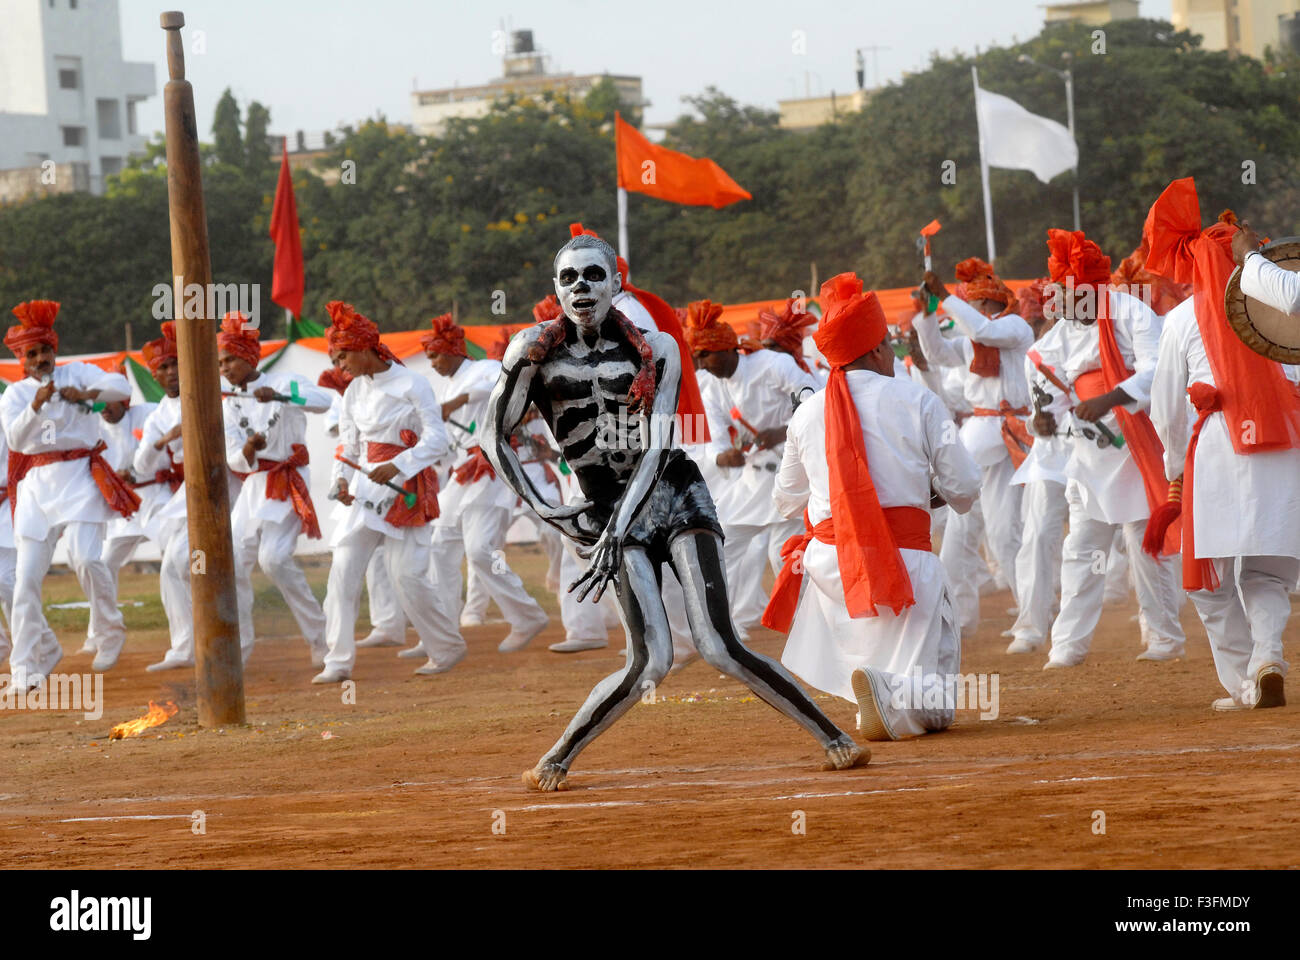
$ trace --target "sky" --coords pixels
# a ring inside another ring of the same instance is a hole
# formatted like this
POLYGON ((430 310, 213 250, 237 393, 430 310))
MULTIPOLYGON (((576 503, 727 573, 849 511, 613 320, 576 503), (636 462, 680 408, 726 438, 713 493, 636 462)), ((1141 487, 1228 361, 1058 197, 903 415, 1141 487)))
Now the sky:
MULTIPOLYGON (((925 66, 932 53, 972 52, 1034 36, 1042 28, 1043 10, 1034 0, 748 0, 738 3, 679 0, 495 0, 179 0, 186 17, 186 77, 193 83, 200 134, 208 140, 215 103, 228 85, 242 107, 255 98, 271 109, 271 133, 318 132, 383 114, 391 123, 411 121, 410 91, 481 83, 501 74, 500 54, 492 49, 501 29, 532 29, 536 45, 551 56, 550 71, 641 75, 648 124, 667 124, 687 109, 680 99, 714 85, 740 102, 775 109, 778 99, 849 91, 856 87, 854 49, 876 46, 865 52, 867 85, 884 84, 925 66)), ((141 133, 163 129, 162 88, 167 78, 159 0, 120 0, 124 59, 155 63, 159 94, 137 108, 141 133)), ((1141 0, 1142 16, 1169 19, 1172 0, 1141 0)))

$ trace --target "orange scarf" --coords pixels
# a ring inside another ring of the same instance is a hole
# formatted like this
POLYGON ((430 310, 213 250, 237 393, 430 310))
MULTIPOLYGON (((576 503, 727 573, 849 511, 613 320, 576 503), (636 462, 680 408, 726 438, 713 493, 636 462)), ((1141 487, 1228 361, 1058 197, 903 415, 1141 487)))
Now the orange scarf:
POLYGON ((29 454, 11 450, 9 454, 7 488, 10 493, 11 519, 16 508, 18 484, 31 469, 49 464, 87 458, 92 477, 108 505, 125 518, 129 518, 139 507, 142 499, 123 481, 102 456, 102 451, 106 449, 106 442, 101 440, 92 448, 85 448, 29 454))
MULTIPOLYGON (((407 507, 404 498, 398 496, 385 517, 386 521, 396 527, 421 526, 439 516, 439 509, 437 497, 438 483, 434 470, 429 467, 420 471, 403 485, 405 490, 416 494, 416 501, 413 507, 407 507)), ((372 441, 367 444, 367 458, 372 464, 390 461, 406 449, 414 447, 419 438, 414 431, 403 429, 400 433, 401 444, 395 444, 372 441)))
POLYGON ((266 486, 267 499, 278 501, 292 500, 293 509, 302 521, 303 531, 309 538, 316 539, 322 538, 317 516, 307 483, 298 471, 309 463, 309 453, 304 444, 293 444, 291 456, 281 461, 258 458, 258 471, 267 473, 266 486))

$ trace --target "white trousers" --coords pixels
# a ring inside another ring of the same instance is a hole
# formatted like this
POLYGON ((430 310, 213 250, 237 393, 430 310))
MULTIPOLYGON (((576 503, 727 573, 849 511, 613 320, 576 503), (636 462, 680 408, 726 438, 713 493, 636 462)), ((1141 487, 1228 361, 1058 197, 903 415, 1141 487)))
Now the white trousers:
MULTIPOLYGON (((1101 612, 1106 574, 1116 525, 1088 517, 1077 494, 1067 494, 1069 509, 1069 532, 1064 540, 1061 573, 1061 608, 1051 630, 1051 661, 1076 666, 1085 659, 1101 612)), ((1132 570, 1141 614, 1147 627, 1147 648, 1167 654, 1180 654, 1185 647, 1185 637, 1178 618, 1182 595, 1178 588, 1181 561, 1178 555, 1157 559, 1142 551, 1142 540, 1147 524, 1146 519, 1121 525, 1132 570)))
POLYGON ((385 547, 381 543, 374 551, 366 568, 365 579, 368 598, 369 619, 371 624, 370 636, 404 642, 406 633, 406 619, 399 600, 389 577, 384 557, 385 547))
POLYGON ((558 597, 562 622, 565 628, 566 640, 575 641, 599 640, 606 641, 609 637, 602 605, 613 592, 608 590, 600 603, 593 602, 590 596, 583 602, 577 602, 576 594, 568 592, 568 586, 580 577, 586 568, 586 563, 577 556, 573 542, 566 539, 563 543, 563 550, 560 565, 558 597))
POLYGON ((307 644, 314 651, 324 646, 325 616, 293 554, 302 529, 302 522, 296 513, 290 513, 278 522, 259 518, 246 526, 239 524, 232 532, 239 615, 241 654, 246 664, 254 646, 252 570, 255 562, 279 590, 288 605, 307 644))
POLYGON ((159 533, 162 549, 160 568, 160 598, 169 623, 170 649, 164 658, 167 662, 190 663, 194 662, 193 610, 190 584, 191 558, 187 517, 182 517, 169 520, 161 526, 159 533))
POLYGON ((66 533, 69 562, 89 602, 91 636, 97 650, 119 650, 126 639, 122 613, 118 609, 112 580, 101 556, 106 523, 75 522, 54 525, 44 541, 16 535, 16 566, 12 620, 11 672, 16 675, 48 674, 62 657, 62 650, 43 613, 42 585, 59 538, 66 533))
MULTIPOLYGON (((768 596, 763 587, 765 571, 769 567, 776 573, 781 567, 780 550, 789 537, 803 532, 803 519, 793 519, 765 525, 729 525, 725 527, 724 552, 728 585, 728 595, 731 600, 733 625, 745 632, 759 624, 768 601, 768 596)), ((670 594, 665 592, 665 602, 671 615, 670 594)), ((665 589, 671 577, 665 576, 665 589)), ((678 633, 674 623, 672 632, 678 633)))
POLYGON ((1264 664, 1277 663, 1286 672, 1288 665, 1283 656, 1283 633, 1291 611, 1288 592, 1300 574, 1300 560, 1288 557, 1265 556, 1218 559, 1213 561, 1221 583, 1217 591, 1193 591, 1189 595, 1207 631, 1218 677, 1225 690, 1239 704, 1254 705, 1255 675, 1264 664))
POLYGON ((1061 557, 1068 511, 1064 484, 1044 480, 1025 483, 1022 502, 1023 526, 1022 543, 1016 558, 1015 570, 1019 611, 1012 629, 1015 640, 1037 646, 1045 644, 1049 636, 1061 567, 1061 557))
POLYGON ((0 663, 4 662, 12 645, 7 625, 11 623, 13 598, 16 568, 16 549, 11 547, 0 547, 0 609, 4 616, 4 622, 0 624, 0 663))
POLYGON ((333 552, 324 607, 326 621, 325 634, 328 650, 325 660, 325 669, 351 672, 355 662, 355 630, 365 572, 375 550, 382 545, 385 565, 391 585, 406 618, 415 627, 425 654, 438 663, 453 659, 465 648, 459 636, 447 641, 435 627, 435 618, 446 621, 450 602, 435 590, 429 574, 432 530, 427 526, 406 529, 403 539, 392 538, 368 527, 362 527, 348 534, 333 552))
POLYGON ((1022 507, 1023 487, 1010 482, 1015 470, 1009 455, 990 466, 984 467, 980 492, 986 549, 997 566, 1001 576, 1012 593, 1013 601, 1018 603, 1016 576, 1017 557, 1022 539, 1022 507))
MULTIPOLYGON (((565 552, 564 537, 559 531, 532 513, 523 515, 533 523, 537 533, 537 541, 547 558, 548 564, 546 576, 547 589, 562 592, 567 589, 567 583, 561 587, 563 556, 565 552)), ((491 594, 472 565, 467 572, 465 601, 461 613, 462 618, 475 618, 485 621, 492 599, 491 594)), ((518 513, 512 514, 506 526, 507 533, 518 513)))
POLYGON ((948 508, 939 555, 948 583, 955 616, 962 636, 970 636, 978 627, 980 616, 979 600, 983 585, 990 580, 988 567, 979 551, 984 529, 982 503, 977 499, 970 510, 962 515, 948 508))
POLYGON ((443 603, 433 617, 435 633, 441 643, 450 645, 463 644, 459 624, 461 601, 461 562, 466 559, 469 568, 480 581, 512 629, 525 632, 545 622, 548 618, 535 599, 529 595, 517 574, 509 567, 504 550, 505 534, 512 517, 508 507, 467 507, 450 523, 434 524, 432 538, 431 582, 443 603))

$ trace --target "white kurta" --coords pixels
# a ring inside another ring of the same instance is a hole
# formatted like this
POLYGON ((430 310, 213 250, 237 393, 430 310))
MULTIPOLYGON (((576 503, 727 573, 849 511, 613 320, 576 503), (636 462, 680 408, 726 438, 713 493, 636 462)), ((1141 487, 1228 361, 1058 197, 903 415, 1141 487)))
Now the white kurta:
MULTIPOLYGON (((134 474, 142 480, 151 479, 159 471, 169 469, 173 463, 183 464, 182 439, 179 435, 160 450, 154 448, 160 439, 181 422, 181 399, 164 396, 147 418, 142 428, 142 436, 134 455, 132 466, 134 474)), ((168 484, 156 484, 141 490, 142 504, 139 514, 141 527, 150 538, 161 544, 161 528, 167 521, 185 518, 187 514, 184 483, 173 493, 168 484), (153 491, 147 500, 143 495, 145 491, 153 491)))
MULTIPOLYGON (((61 400, 57 390, 69 386, 84 390, 98 390, 100 403, 130 399, 130 387, 125 377, 76 361, 56 366, 53 375, 56 391, 37 412, 31 406, 40 384, 29 377, 11 384, 0 398, 0 416, 10 450, 29 454, 91 448, 101 440, 101 417, 86 406, 61 400)), ((92 476, 86 458, 34 467, 19 486, 15 518, 15 534, 43 541, 53 527, 68 523, 105 523, 119 515, 109 507, 92 476)))
MULTIPOLYGON (((353 378, 344 395, 339 424, 339 437, 343 456, 361 465, 367 472, 382 462, 368 460, 368 443, 379 442, 403 446, 399 433, 406 428, 417 434, 418 442, 389 461, 399 470, 393 481, 399 486, 426 467, 431 467, 448 453, 448 439, 438 403, 427 379, 394 362, 386 372, 353 378)), ((348 535, 364 526, 393 539, 405 539, 415 528, 394 527, 384 518, 397 496, 396 492, 335 460, 333 464, 331 487, 341 478, 347 480, 350 492, 356 499, 350 508, 339 504, 330 546, 337 547, 348 535)))
POLYGON ((1300 273, 1288 271, 1274 264, 1262 255, 1251 254, 1244 260, 1240 281, 1241 289, 1246 295, 1266 303, 1291 316, 1300 317, 1300 273))
MULTIPOLYGON (((1210 415, 1203 426, 1196 450, 1192 505, 1196 558, 1227 558, 1245 556, 1300 556, 1300 448, 1240 455, 1233 448, 1224 414, 1220 411, 1210 415)), ((1188 298, 1165 317, 1158 362, 1151 391, 1152 419, 1164 445, 1166 474, 1171 480, 1183 475, 1185 457, 1196 415, 1186 394, 1192 382, 1217 386, 1205 350, 1195 312, 1194 298, 1188 298)))
MULTIPOLYGON (((108 446, 103 455, 115 471, 132 469, 135 450, 139 443, 138 432, 142 433, 143 425, 156 406, 153 402, 130 405, 117 423, 111 423, 101 418, 100 428, 108 446)), ((141 499, 141 508, 129 518, 117 516, 110 520, 106 534, 108 540, 145 536, 140 518, 145 508, 145 500, 162 500, 171 493, 166 485, 150 484, 135 491, 141 499)), ((136 477, 142 482, 153 477, 136 477)))
POLYGON ((479 360, 465 359, 451 377, 444 377, 435 372, 430 375, 435 398, 440 405, 466 394, 469 401, 449 415, 459 426, 449 423, 444 424, 451 449, 447 469, 439 471, 440 524, 456 523, 463 510, 469 508, 513 508, 517 497, 501 478, 484 477, 470 484, 459 484, 452 476, 454 469, 471 459, 470 450, 480 445, 486 431, 488 401, 501 372, 501 362, 489 359, 479 360))
MULTIPOLYGON (((784 664, 813 686, 852 701, 851 674, 854 669, 869 666, 907 683, 918 666, 924 675, 957 673, 960 644, 942 565, 931 551, 901 549, 917 604, 897 615, 882 607, 876 617, 853 619, 847 613, 835 546, 813 539, 804 553, 805 586, 782 658, 784 664)), ((954 433, 946 410, 934 394, 908 380, 885 377, 869 371, 851 371, 846 376, 862 426, 867 459, 881 507, 929 507, 932 486, 960 514, 969 510, 979 493, 980 471, 954 433)), ((805 509, 813 526, 830 516, 829 471, 826 458, 825 395, 823 390, 800 406, 791 422, 774 500, 784 516, 796 517, 805 509)), ((896 732, 913 734, 936 728, 920 711, 910 710, 893 717, 896 732)))
MULTIPOLYGON (((1142 520, 1150 515, 1141 475, 1127 447, 1097 447, 1095 426, 1070 415, 1067 421, 1058 421, 1058 428, 1072 432, 1071 456, 1065 472, 1072 485, 1077 486, 1084 510, 1091 518, 1113 524, 1142 520)), ((1110 289, 1110 315, 1113 320, 1116 341, 1124 363, 1134 374, 1117 385, 1133 399, 1123 407, 1134 414, 1147 409, 1150 402, 1150 386, 1155 369, 1161 325, 1160 318, 1137 298, 1110 289)), ((1045 365, 1073 390, 1076 379, 1082 374, 1101 369, 1098 325, 1086 325, 1070 319, 1061 319, 1033 346, 1045 365)), ((1113 409, 1100 420, 1116 437, 1122 433, 1113 409)), ((1047 384, 1043 387, 1054 397, 1059 391, 1047 384)))

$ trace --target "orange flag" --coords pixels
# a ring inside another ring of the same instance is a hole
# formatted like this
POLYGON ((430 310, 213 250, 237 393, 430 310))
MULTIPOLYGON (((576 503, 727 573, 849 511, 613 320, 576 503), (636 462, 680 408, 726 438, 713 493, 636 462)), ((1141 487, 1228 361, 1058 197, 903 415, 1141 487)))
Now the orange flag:
POLYGON ((294 317, 300 317, 304 292, 304 271, 299 224, 287 153, 287 144, 282 149, 282 162, 271 216, 269 233, 275 244, 275 252, 271 300, 290 311, 294 317))
POLYGON ((642 193, 671 202, 720 208, 743 199, 752 199, 751 194, 744 190, 715 162, 707 158, 697 158, 653 144, 616 112, 615 126, 618 186, 628 191, 642 193))

